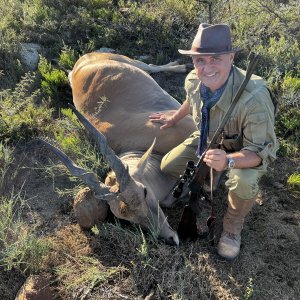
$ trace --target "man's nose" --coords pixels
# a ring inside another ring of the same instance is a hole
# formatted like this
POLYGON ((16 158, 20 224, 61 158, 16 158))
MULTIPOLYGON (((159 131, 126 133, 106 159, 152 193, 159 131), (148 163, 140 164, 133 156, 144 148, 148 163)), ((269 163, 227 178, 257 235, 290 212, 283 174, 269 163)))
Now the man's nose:
POLYGON ((207 63, 203 66, 202 71, 202 72, 207 73, 208 73, 213 70, 213 66, 209 63, 207 63))

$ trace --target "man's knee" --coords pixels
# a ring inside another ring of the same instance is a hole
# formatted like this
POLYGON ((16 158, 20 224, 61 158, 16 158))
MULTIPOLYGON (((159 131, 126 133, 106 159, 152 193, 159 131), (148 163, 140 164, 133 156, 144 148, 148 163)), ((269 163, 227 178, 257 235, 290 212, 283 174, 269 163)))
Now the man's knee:
POLYGON ((226 186, 230 189, 228 190, 231 191, 235 193, 242 199, 248 200, 256 197, 258 193, 259 189, 259 187, 258 183, 263 173, 263 172, 254 168, 250 168, 252 169, 235 169, 231 170, 229 174, 229 178, 226 182, 226 186))
POLYGON ((168 153, 164 156, 161 162, 161 170, 166 173, 176 178, 183 174, 185 170, 187 162, 191 160, 196 161, 197 157, 196 156, 196 151, 198 143, 199 137, 198 132, 195 132, 181 144, 174 148, 168 153))
POLYGON ((171 176, 177 178, 181 175, 184 170, 184 166, 180 165, 183 164, 177 159, 171 157, 170 153, 167 153, 162 159, 160 167, 162 171, 163 172, 170 175, 171 176))

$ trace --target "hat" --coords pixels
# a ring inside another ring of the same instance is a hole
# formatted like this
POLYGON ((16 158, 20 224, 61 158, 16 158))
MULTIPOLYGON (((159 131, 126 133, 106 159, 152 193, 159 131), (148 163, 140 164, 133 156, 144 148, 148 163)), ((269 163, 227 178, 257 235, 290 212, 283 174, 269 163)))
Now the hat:
POLYGON ((191 50, 184 50, 178 49, 179 53, 187 55, 210 55, 231 53, 236 52, 242 49, 232 49, 231 39, 231 35, 229 26, 225 24, 221 24, 213 25, 209 24, 201 23, 198 29, 198 31, 193 41, 192 45, 191 50))

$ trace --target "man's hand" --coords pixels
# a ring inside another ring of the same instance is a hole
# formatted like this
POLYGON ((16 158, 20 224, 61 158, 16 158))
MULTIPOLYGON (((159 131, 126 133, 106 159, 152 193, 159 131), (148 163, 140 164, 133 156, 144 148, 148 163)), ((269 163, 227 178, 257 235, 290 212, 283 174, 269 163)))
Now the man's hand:
POLYGON ((207 165, 217 171, 222 171, 226 169, 227 167, 227 158, 226 153, 224 150, 218 149, 211 149, 207 151, 203 160, 207 165))
POLYGON ((175 122, 173 117, 171 116, 169 116, 161 112, 157 112, 149 116, 150 121, 155 123, 159 123, 164 124, 159 128, 161 129, 165 129, 174 126, 176 122, 175 122))

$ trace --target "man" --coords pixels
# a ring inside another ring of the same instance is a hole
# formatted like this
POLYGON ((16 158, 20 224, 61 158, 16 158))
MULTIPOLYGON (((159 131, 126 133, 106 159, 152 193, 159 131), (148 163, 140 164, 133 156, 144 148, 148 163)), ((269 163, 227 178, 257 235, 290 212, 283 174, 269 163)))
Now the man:
MULTIPOLYGON (((258 192, 258 182, 260 178, 266 171, 267 165, 276 158, 277 143, 274 128, 274 108, 269 91, 263 79, 257 76, 253 75, 240 98, 226 125, 222 136, 223 140, 221 149, 212 149, 207 151, 204 158, 205 163, 216 171, 228 170, 228 179, 226 183, 228 190, 228 208, 223 220, 223 231, 218 246, 218 254, 227 259, 234 259, 240 253, 241 235, 244 219, 254 205, 258 192)), ((233 49, 231 45, 231 36, 229 27, 224 24, 211 25, 201 23, 190 50, 178 50, 182 54, 192 56, 194 68, 188 75, 185 82, 186 98, 181 107, 170 117, 162 113, 156 113, 149 117, 151 121, 163 123, 161 130, 172 126, 187 114, 191 113, 199 129, 185 141, 165 155, 161 164, 162 170, 171 175, 177 177, 184 172, 187 161, 192 160, 196 162, 198 157, 205 151, 208 143, 221 122, 234 96, 245 77, 245 72, 233 65, 234 55, 240 49, 233 49)))

